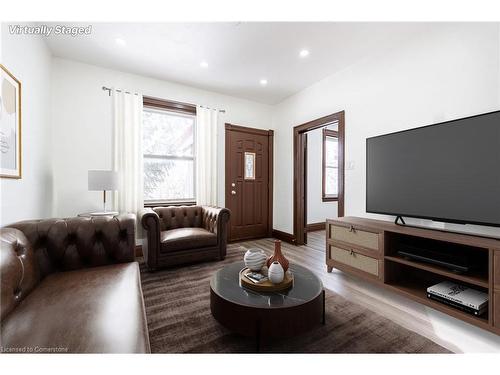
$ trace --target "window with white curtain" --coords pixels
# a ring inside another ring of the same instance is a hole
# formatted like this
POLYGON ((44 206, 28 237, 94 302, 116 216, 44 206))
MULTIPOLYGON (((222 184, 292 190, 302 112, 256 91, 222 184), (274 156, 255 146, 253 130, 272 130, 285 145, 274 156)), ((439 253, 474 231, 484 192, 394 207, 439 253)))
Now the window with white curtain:
POLYGON ((191 202, 195 201, 195 138, 196 118, 195 114, 185 111, 180 111, 149 105, 145 99, 143 113, 143 146, 144 168, 144 198, 145 204, 160 203, 191 202))

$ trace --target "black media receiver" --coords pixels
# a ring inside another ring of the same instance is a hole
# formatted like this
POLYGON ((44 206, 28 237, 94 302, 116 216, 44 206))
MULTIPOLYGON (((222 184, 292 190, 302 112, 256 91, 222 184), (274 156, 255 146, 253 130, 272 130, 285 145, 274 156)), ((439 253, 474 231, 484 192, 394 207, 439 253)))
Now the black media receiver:
POLYGON ((477 267, 477 262, 466 255, 458 253, 454 254, 453 253, 421 248, 405 244, 401 244, 397 253, 401 256, 408 259, 414 260, 437 265, 444 267, 458 273, 466 273, 477 267))

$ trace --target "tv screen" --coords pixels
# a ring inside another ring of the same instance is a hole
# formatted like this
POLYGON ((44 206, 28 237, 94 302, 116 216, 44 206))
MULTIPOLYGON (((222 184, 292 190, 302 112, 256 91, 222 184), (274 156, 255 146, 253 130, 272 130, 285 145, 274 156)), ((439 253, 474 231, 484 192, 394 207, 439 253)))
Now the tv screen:
POLYGON ((366 142, 367 169, 366 212, 428 219, 447 222, 500 226, 500 111, 485 114, 370 138, 366 142))

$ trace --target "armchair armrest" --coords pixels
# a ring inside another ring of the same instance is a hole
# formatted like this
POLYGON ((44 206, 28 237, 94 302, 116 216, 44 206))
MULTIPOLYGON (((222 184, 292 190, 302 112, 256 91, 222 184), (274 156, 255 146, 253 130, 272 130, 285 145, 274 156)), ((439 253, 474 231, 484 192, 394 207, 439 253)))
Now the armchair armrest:
POLYGON ((203 218, 203 222, 202 224, 205 229, 217 235, 217 241, 219 246, 221 259, 225 259, 224 258, 226 254, 227 240, 227 227, 230 217, 230 212, 227 208, 223 208, 210 206, 202 206, 203 218))
POLYGON ((158 228, 158 233, 160 228, 159 215, 151 208, 145 208, 141 210, 140 210, 138 214, 138 218, 143 228, 147 231, 153 229, 158 228))
POLYGON ((138 218, 142 226, 145 231, 145 235, 143 239, 142 249, 145 262, 150 270, 153 270, 157 268, 157 255, 160 249, 160 235, 161 231, 159 215, 151 208, 146 208, 139 211, 138 218))

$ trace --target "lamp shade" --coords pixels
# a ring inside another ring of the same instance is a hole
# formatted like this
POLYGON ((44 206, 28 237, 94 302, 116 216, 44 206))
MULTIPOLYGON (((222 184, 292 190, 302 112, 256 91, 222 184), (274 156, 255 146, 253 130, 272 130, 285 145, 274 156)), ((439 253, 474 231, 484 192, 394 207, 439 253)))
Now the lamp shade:
POLYGON ((88 191, 108 191, 117 190, 118 184, 118 177, 117 172, 109 170, 88 170, 88 191))

